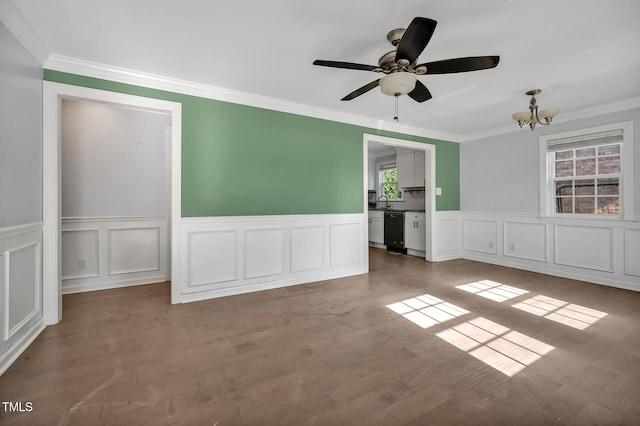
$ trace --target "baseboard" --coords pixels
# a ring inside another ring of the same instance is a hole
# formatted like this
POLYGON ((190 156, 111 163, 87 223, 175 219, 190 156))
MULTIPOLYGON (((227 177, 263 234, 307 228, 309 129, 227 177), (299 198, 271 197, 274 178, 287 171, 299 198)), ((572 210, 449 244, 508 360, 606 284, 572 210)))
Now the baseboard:
POLYGON ((440 262, 453 260, 460 259, 461 257, 459 252, 455 250, 455 252, 444 254, 440 254, 435 257, 434 256, 433 262, 440 262))
POLYGON ((31 344, 40 334, 45 328, 44 321, 41 319, 33 325, 23 336, 20 340, 19 340, 5 352, 0 357, 0 375, 4 374, 5 372, 31 344))
POLYGON ((350 268, 350 271, 328 271, 324 273, 319 273, 312 276, 307 275, 303 276, 291 277, 285 280, 271 281, 224 288, 202 292, 183 294, 181 303, 187 303, 210 299, 236 295, 259 291, 270 290, 308 283, 328 280, 364 274, 368 272, 357 268, 350 268))
POLYGON ((609 278, 605 278, 594 275, 590 275, 563 270, 557 267, 551 267, 541 261, 539 265, 533 264, 526 264, 515 261, 509 261, 501 257, 489 258, 484 256, 471 254, 467 252, 462 255, 462 259, 470 260, 502 266, 522 270, 533 272, 564 278, 587 282, 592 284, 601 285, 633 291, 640 292, 640 285, 630 282, 622 281, 613 277, 609 278))
POLYGON ((141 279, 135 279, 89 284, 78 284, 76 285, 64 283, 62 291, 63 294, 70 294, 93 291, 127 287, 134 286, 152 284, 168 281, 167 276, 154 276, 141 279))

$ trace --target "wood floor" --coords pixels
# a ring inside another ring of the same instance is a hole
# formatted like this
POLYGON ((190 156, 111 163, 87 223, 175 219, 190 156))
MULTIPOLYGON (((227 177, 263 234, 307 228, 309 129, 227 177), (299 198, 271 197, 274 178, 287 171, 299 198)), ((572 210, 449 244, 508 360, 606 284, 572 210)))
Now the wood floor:
POLYGON ((182 305, 170 305, 169 283, 63 296, 64 316, 60 324, 47 328, 0 379, 0 400, 32 402, 33 411, 20 413, 0 411, 1 425, 173 425, 447 425, 640 424, 640 293, 606 287, 463 260, 431 264, 421 259, 370 249, 370 274, 182 305))

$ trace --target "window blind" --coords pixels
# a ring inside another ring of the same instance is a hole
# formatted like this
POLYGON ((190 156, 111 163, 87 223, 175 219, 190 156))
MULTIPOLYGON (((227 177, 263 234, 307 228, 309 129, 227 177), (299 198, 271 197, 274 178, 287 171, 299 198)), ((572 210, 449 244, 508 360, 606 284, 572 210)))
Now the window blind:
POLYGON ((564 138, 555 139, 547 141, 547 151, 552 152, 561 151, 571 149, 581 148, 616 143, 621 143, 623 140, 623 129, 617 129, 615 130, 564 138))

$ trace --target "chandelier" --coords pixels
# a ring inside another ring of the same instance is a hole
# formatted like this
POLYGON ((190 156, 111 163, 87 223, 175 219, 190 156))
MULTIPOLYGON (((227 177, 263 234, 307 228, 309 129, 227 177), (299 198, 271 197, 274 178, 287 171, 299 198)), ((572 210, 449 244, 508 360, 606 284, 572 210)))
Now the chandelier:
POLYGON ((526 126, 530 127, 533 132, 536 124, 549 125, 554 117, 560 111, 556 108, 549 108, 538 111, 538 107, 535 96, 541 93, 541 89, 535 89, 527 92, 525 94, 532 97, 529 104, 529 112, 519 112, 512 115, 513 119, 518 122, 519 126, 522 128, 526 126), (541 121, 542 118, 545 122, 541 121))

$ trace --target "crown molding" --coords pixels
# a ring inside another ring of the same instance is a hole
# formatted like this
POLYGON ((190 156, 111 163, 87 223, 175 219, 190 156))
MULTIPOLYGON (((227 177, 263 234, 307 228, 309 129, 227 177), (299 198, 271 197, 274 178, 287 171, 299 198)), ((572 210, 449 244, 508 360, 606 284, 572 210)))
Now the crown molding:
POLYGON ((0 0, 0 20, 36 60, 40 65, 44 65, 51 53, 37 35, 33 29, 20 12, 10 0, 0 0))
POLYGON ((453 142, 459 142, 460 135, 434 131, 382 120, 373 119, 353 114, 344 113, 326 109, 233 90, 220 87, 202 84, 103 64, 52 54, 45 64, 45 68, 55 71, 63 72, 166 91, 255 107, 338 122, 392 132, 453 142))
MULTIPOLYGON (((560 114, 554 118, 554 123, 561 123, 579 120, 637 108, 640 108, 640 96, 626 99, 605 104, 560 114)), ((488 138, 494 136, 522 131, 515 122, 510 125, 479 132, 461 135, 458 140, 460 142, 467 142, 480 139, 488 138)))

